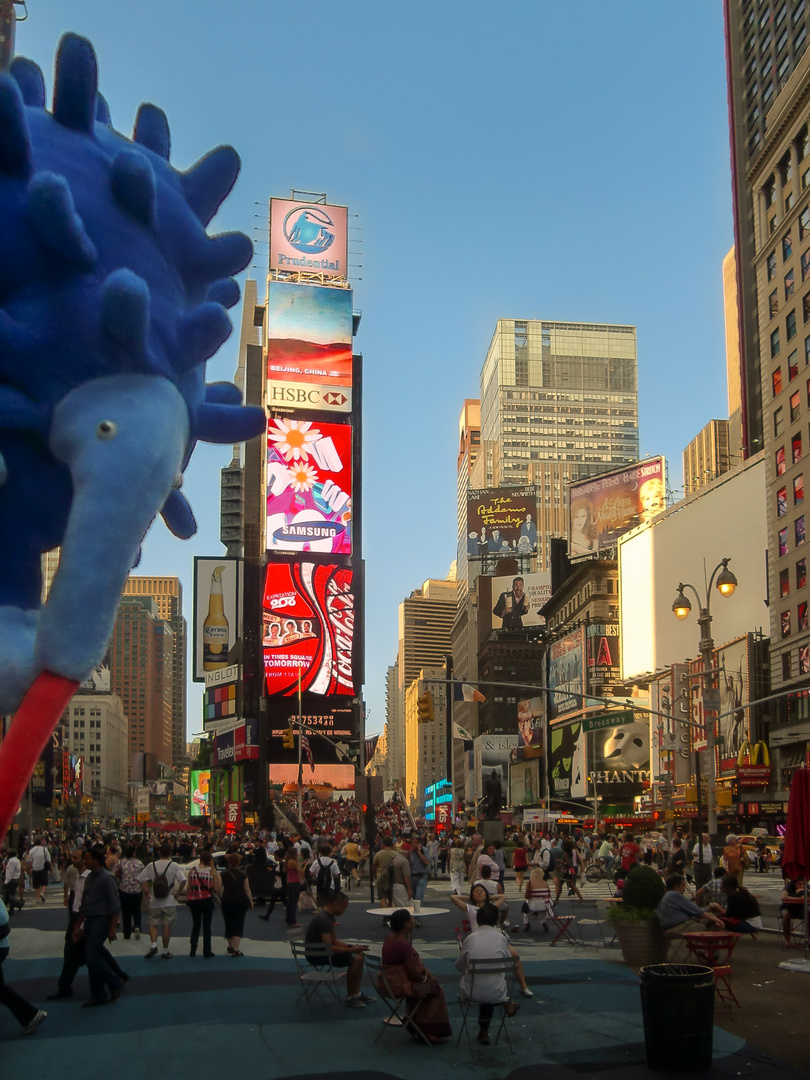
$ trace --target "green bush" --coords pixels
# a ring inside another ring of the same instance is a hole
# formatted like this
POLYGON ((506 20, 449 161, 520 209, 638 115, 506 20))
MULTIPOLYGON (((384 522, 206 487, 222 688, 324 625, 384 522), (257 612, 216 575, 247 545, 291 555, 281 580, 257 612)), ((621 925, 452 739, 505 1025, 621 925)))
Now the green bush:
POLYGON ((640 865, 633 868, 627 875, 622 893, 622 908, 626 909, 630 908, 639 909, 653 914, 665 892, 665 886, 663 880, 651 866, 640 865))

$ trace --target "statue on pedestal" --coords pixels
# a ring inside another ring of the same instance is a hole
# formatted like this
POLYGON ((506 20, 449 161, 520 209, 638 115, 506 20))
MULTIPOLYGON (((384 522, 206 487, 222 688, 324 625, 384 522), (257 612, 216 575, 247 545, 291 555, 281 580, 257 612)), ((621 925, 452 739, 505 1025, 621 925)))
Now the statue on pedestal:
POLYGON ((489 777, 484 784, 484 797, 482 806, 483 816, 485 819, 494 820, 498 819, 503 803, 503 795, 502 786, 495 770, 492 770, 489 777))

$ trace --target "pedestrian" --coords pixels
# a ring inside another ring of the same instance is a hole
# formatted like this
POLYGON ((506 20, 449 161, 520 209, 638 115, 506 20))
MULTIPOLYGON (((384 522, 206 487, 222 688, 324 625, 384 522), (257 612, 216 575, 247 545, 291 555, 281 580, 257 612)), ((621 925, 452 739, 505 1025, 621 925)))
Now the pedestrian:
POLYGON ((21 1025, 23 1035, 32 1035, 48 1015, 45 1011, 39 1010, 9 986, 5 984, 2 966, 9 954, 10 948, 9 934, 10 928, 10 919, 8 911, 4 902, 0 899, 0 1004, 5 1005, 21 1025))
POLYGON ((23 872, 21 860, 17 858, 15 849, 9 849, 5 863, 4 874, 3 898, 9 914, 13 915, 16 906, 20 911, 24 906, 24 900, 21 894, 20 883, 23 872))
POLYGON ((221 905, 225 928, 224 934, 228 944, 228 953, 233 957, 240 957, 244 955, 239 948, 244 932, 244 921, 247 910, 253 907, 253 900, 247 876, 240 866, 241 859, 238 854, 232 853, 227 856, 228 868, 221 876, 222 886, 222 896, 221 905))
POLYGON ((456 838, 449 852, 449 863, 448 861, 452 894, 455 895, 460 895, 463 890, 465 873, 466 868, 465 863, 464 843, 461 838, 456 838))
POLYGON ((123 847, 123 857, 114 862, 112 873, 118 885, 122 919, 122 928, 124 940, 130 940, 132 936, 139 941, 141 933, 141 907, 143 891, 138 878, 145 868, 141 860, 136 858, 134 845, 128 844, 123 847))
POLYGON ((209 959, 215 956, 212 950, 212 919, 214 907, 214 898, 222 893, 222 882, 219 874, 214 866, 211 851, 207 849, 200 853, 198 865, 189 871, 187 879, 187 906, 192 916, 192 930, 190 938, 190 957, 196 956, 201 928, 203 939, 203 956, 209 959))
POLYGON ((34 844, 28 852, 28 859, 30 866, 33 886, 37 900, 45 904, 48 881, 50 875, 51 857, 48 848, 44 845, 39 837, 35 837, 34 844))
POLYGON ((514 849, 513 856, 513 868, 515 872, 515 878, 518 890, 522 892, 523 886, 523 882, 528 865, 528 861, 525 846, 522 840, 518 840, 514 849))
POLYGON ((79 910, 80 919, 74 928, 74 933, 83 933, 85 948, 85 957, 90 983, 91 997, 84 1003, 84 1007, 97 1006, 115 1002, 123 990, 124 982, 107 960, 108 952, 104 946, 105 940, 115 941, 120 912, 120 900, 114 879, 105 866, 107 854, 103 845, 97 843, 87 852, 86 859, 89 875, 86 879, 79 910))
POLYGON ((144 958, 151 959, 158 953, 157 940, 159 931, 162 937, 163 950, 162 959, 171 959, 173 955, 169 949, 171 934, 177 915, 177 905, 176 894, 184 888, 187 879, 183 871, 171 859, 171 845, 164 842, 158 848, 159 857, 151 862, 141 872, 138 877, 144 892, 149 898, 149 929, 151 946, 144 958))
MULTIPOLYGON (((304 870, 302 858, 293 845, 287 851, 285 864, 286 870, 286 923, 289 928, 299 928, 297 911, 299 897, 303 887, 303 874, 304 870)), ((356 874, 356 864, 353 870, 356 874)))

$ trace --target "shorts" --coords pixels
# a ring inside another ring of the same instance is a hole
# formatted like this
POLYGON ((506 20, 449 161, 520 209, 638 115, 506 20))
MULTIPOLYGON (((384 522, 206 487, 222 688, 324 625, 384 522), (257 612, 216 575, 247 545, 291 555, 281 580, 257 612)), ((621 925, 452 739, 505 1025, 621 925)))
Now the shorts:
POLYGON ((49 871, 47 867, 41 870, 32 870, 32 884, 34 888, 43 887, 47 886, 49 882, 49 871))
POLYGON ((148 913, 149 925, 155 927, 171 926, 176 921, 177 913, 177 908, 175 904, 170 906, 150 908, 148 913))
POLYGON ((358 867, 359 863, 353 860, 345 859, 344 862, 344 868, 346 872, 350 872, 358 867))
MULTIPOLYGON (((352 954, 346 953, 332 953, 332 968, 348 968, 352 961, 352 954)), ((312 960, 308 960, 311 966, 319 969, 325 966, 320 957, 317 962, 312 960)))

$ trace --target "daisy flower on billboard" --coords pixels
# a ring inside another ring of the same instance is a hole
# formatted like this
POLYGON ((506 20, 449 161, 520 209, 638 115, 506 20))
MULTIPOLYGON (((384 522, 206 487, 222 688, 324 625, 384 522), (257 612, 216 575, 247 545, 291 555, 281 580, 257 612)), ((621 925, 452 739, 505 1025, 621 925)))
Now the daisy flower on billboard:
POLYGON ((311 423, 306 421, 298 421, 294 419, 277 418, 272 421, 276 426, 277 430, 268 430, 268 439, 274 443, 277 450, 284 456, 287 461, 296 461, 308 459, 310 445, 320 440, 320 432, 316 429, 311 431, 311 423))
POLYGON ((316 470, 310 465, 302 461, 288 468, 290 483, 294 491, 298 493, 310 492, 318 478, 316 470))

